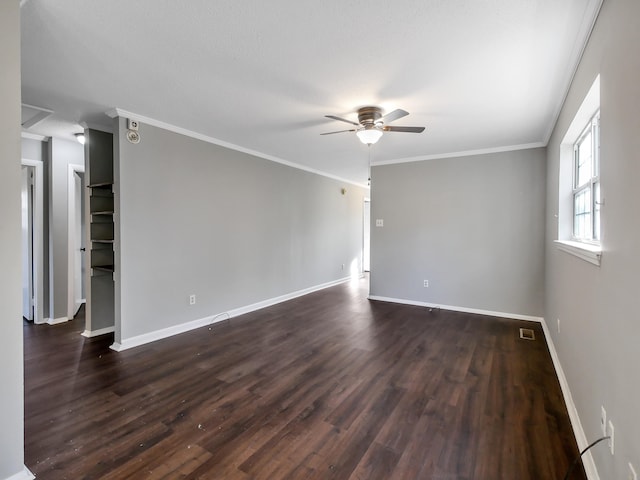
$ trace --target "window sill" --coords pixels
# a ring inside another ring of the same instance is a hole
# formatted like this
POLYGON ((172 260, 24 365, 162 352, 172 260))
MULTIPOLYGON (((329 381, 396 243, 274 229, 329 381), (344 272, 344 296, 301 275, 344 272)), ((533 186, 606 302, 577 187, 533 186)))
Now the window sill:
POLYGON ((563 251, 595 265, 600 267, 602 252, 602 248, 599 246, 582 243, 574 241, 556 240, 554 242, 559 250, 563 251))

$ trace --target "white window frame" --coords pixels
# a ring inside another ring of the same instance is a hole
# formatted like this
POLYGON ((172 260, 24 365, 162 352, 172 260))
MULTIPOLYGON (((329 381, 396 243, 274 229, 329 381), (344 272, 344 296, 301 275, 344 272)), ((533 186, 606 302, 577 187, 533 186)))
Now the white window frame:
POLYGON ((573 170, 572 197, 573 201, 572 210, 573 214, 572 219, 572 240, 593 245, 600 245, 600 221, 596 222, 596 215, 599 214, 601 202, 599 197, 600 187, 600 109, 591 118, 576 141, 573 146, 573 170), (576 210, 576 197, 587 191, 589 192, 590 204, 589 224, 587 226, 588 236, 580 236, 576 231, 576 221, 579 214, 576 210), (580 148, 588 134, 591 134, 591 173, 588 179, 581 184, 578 184, 579 178, 579 156, 580 148))
MULTIPOLYGON (((575 156, 574 149, 595 116, 600 114, 600 78, 598 74, 569 126, 560 144, 559 182, 558 203, 556 216, 558 220, 557 227, 557 238, 554 242, 558 249, 600 267, 603 252, 602 235, 605 232, 600 231, 600 241, 574 238, 575 214, 575 156)), ((595 187, 600 187, 600 176, 598 175, 595 183, 590 184, 595 187)), ((600 149, 599 130, 598 126, 598 156, 600 149)), ((599 204, 592 205, 599 208, 605 201, 601 200, 599 204)), ((600 173, 600 158, 598 157, 598 173, 600 173)), ((599 190, 602 199, 603 191, 599 190)), ((594 207, 591 212, 595 212, 594 207)))

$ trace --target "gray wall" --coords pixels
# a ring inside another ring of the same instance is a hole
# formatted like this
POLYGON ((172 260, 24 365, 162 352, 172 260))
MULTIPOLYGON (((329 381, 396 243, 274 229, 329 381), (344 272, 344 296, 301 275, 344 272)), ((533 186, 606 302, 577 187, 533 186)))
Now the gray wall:
POLYGON ((605 2, 548 146, 546 292, 545 316, 588 440, 600 437, 600 406, 604 405, 615 426, 615 456, 611 456, 606 446, 594 447, 593 454, 601 479, 627 478, 627 463, 631 460, 640 474, 640 389, 638 370, 640 363, 638 304, 640 261, 639 243, 640 227, 638 212, 640 197, 638 182, 640 175, 640 30, 637 25, 640 14, 640 2, 633 0, 609 0, 605 2), (557 238, 558 180, 560 142, 595 78, 601 74, 601 185, 605 204, 602 208, 602 265, 598 267, 556 249, 552 242, 557 238), (556 321, 560 317, 562 329, 557 333, 556 321))
POLYGON ((79 143, 56 138, 52 138, 45 142, 23 138, 21 144, 23 158, 43 162, 43 241, 44 245, 43 260, 44 265, 43 312, 45 319, 53 319, 63 320, 67 317, 68 297, 68 170, 69 164, 84 165, 84 149, 79 143))
POLYGON ((47 157, 47 151, 46 142, 41 141, 28 138, 22 138, 21 144, 22 152, 22 158, 44 162, 47 157))
POLYGON ((356 262, 358 271, 362 247, 362 214, 365 189, 245 154, 144 124, 140 128, 141 142, 135 146, 124 139, 125 121, 121 118, 116 127, 115 151, 116 159, 116 306, 116 342, 233 309, 239 308, 345 277, 352 262, 356 262), (190 293, 197 296, 196 306, 187 304, 190 293), (347 195, 341 195, 341 187, 347 187, 347 195))
POLYGON ((42 282, 42 313, 44 319, 52 318, 50 310, 51 301, 50 294, 51 285, 50 285, 49 228, 49 193, 50 189, 49 172, 49 145, 47 141, 41 141, 32 139, 22 138, 21 147, 21 158, 41 162, 43 166, 42 171, 42 186, 43 190, 42 195, 42 217, 42 226, 41 224, 43 243, 43 251, 41 252, 43 265, 42 282))
POLYGON ((434 304, 529 316, 543 316, 545 149, 531 149, 518 151, 381 166, 372 168, 371 209, 371 295, 434 304), (384 227, 375 227, 376 218, 384 221, 384 227), (429 288, 422 286, 425 279, 429 280, 429 288))
POLYGON ((20 163, 21 146, 20 129, 20 40, 19 1, 0 1, 0 63, 2 70, 0 77, 0 103, 2 110, 0 117, 0 228, 0 263, 2 270, 0 277, 0 329, 3 345, 0 351, 0 384, 2 388, 2 406, 0 410, 0 478, 8 478, 22 471, 24 462, 23 445, 23 353, 21 309, 21 232, 20 163))
POLYGON ((84 165, 84 148, 80 143, 56 138, 49 140, 51 162, 48 163, 48 176, 50 183, 48 202, 50 207, 48 211, 49 229, 50 236, 49 240, 50 266, 50 288, 53 293, 50 300, 50 319, 67 319, 68 307, 68 179, 68 169, 70 164, 84 165))

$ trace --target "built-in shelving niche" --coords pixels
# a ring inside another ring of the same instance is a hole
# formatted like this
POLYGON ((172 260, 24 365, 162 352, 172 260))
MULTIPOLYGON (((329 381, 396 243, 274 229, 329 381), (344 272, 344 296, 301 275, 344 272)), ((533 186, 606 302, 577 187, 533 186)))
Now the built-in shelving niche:
POLYGON ((85 133, 87 140, 85 147, 85 166, 88 171, 89 207, 90 272, 89 283, 89 292, 87 296, 87 323, 92 331, 104 330, 114 326, 114 274, 115 270, 114 253, 114 209, 113 136, 109 133, 88 129, 85 133))

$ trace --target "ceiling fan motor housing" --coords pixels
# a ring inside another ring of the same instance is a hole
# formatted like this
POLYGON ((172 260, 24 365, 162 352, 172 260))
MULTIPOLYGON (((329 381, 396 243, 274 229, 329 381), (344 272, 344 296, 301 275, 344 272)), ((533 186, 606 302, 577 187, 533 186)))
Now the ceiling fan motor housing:
POLYGON ((378 120, 382 117, 382 112, 380 108, 372 106, 363 107, 358 110, 358 119, 359 123, 365 127, 370 126, 374 126, 378 120))

